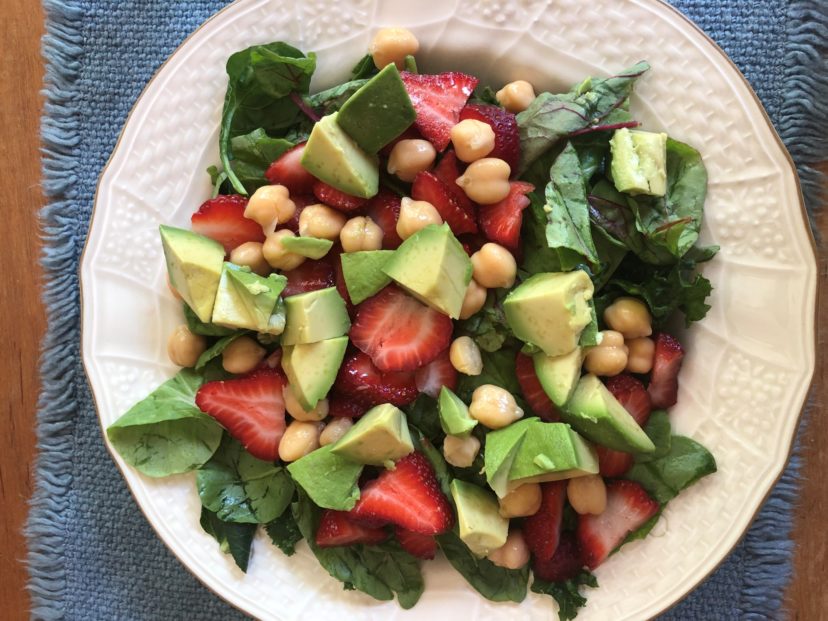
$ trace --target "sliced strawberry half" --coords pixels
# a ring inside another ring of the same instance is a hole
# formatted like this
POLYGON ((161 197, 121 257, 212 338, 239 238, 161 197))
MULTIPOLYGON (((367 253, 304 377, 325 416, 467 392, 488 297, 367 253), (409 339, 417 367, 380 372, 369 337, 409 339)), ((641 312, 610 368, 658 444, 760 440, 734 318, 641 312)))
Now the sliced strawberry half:
POLYGON ((367 199, 350 195, 345 193, 338 189, 322 181, 316 181, 313 186, 313 195, 322 203, 345 213, 356 211, 366 203, 367 199))
POLYGON ((191 217, 191 224, 193 231, 210 238, 222 244, 227 254, 242 243, 251 241, 263 242, 265 237, 261 227, 257 222, 243 217, 248 198, 238 195, 220 195, 204 202, 191 217))
POLYGON ((408 530, 399 526, 395 526, 394 532, 403 549, 415 557, 427 560, 433 559, 436 555, 437 545, 436 539, 431 535, 426 535, 408 530))
POLYGON ((669 408, 677 402, 678 386, 678 376, 684 356, 684 351, 678 340, 666 333, 660 333, 656 338, 653 364, 648 389, 653 408, 669 408))
POLYGON ((452 509, 446 497, 441 491, 435 474, 427 458, 420 453, 414 452, 396 462, 394 470, 384 470, 378 478, 367 483, 361 491, 361 496, 350 513, 359 518, 388 522, 419 534, 434 535, 443 533, 450 529, 453 523, 452 509))
MULTIPOLYGON (((648 420, 652 409, 650 397, 647 391, 639 380, 628 374, 622 374, 608 379, 606 383, 607 388, 621 405, 627 410, 640 426, 644 426, 648 420)), ((599 470, 602 476, 610 478, 622 477, 632 466, 635 458, 632 454, 607 448, 602 446, 596 446, 599 462, 599 470)))
POLYGON ((468 197, 465 192, 455 181, 461 176, 461 164, 453 149, 447 150, 433 170, 433 174, 446 185, 449 190, 463 210, 471 215, 475 214, 475 205, 468 197))
POLYGON ((266 179, 272 184, 280 184, 286 186, 291 194, 311 194, 316 179, 300 164, 306 144, 304 141, 285 152, 269 166, 265 173, 266 179))
POLYGON ((355 317, 350 333, 351 342, 359 349, 369 355, 374 364, 382 371, 412 371, 424 366, 433 360, 450 345, 453 326, 450 318, 418 301, 394 285, 389 285, 377 294, 357 306, 355 317))
POLYGON ((577 530, 577 537, 584 555, 584 562, 592 570, 602 563, 614 549, 618 547, 627 535, 640 527, 658 512, 659 504, 649 496, 643 488, 637 483, 625 480, 620 480, 607 483, 607 503, 605 511, 599 515, 580 515, 577 530))
POLYGON ((319 203, 314 195, 301 194, 303 195, 290 196, 296 207, 294 214, 290 220, 280 225, 280 228, 286 228, 298 235, 299 231, 299 221, 301 213, 306 206, 319 203))
POLYGON ((440 391, 443 386, 451 390, 455 390, 458 382, 458 375, 457 371, 451 363, 449 356, 449 350, 447 349, 440 354, 431 362, 424 367, 416 371, 415 378, 416 385, 419 391, 436 399, 439 395, 440 391))
POLYGON ((433 144, 437 151, 441 152, 449 145, 451 129, 458 123, 460 113, 479 81, 476 77, 457 72, 450 72, 433 75, 402 72, 401 76, 413 106, 417 114, 415 124, 420 133, 433 144))
POLYGON ((393 193, 383 189, 374 197, 367 202, 365 206, 365 212, 383 231, 382 248, 391 250, 396 249, 403 242, 396 230, 396 225, 399 218, 401 201, 400 197, 393 193))
POLYGON ((498 106, 481 104, 468 104, 462 110, 459 117, 460 121, 468 119, 477 120, 489 124, 494 132, 495 136, 495 144, 493 150, 486 156, 503 160, 508 163, 513 173, 517 172, 520 156, 520 142, 518 126, 515 115, 498 106))
POLYGON ((335 269, 330 258, 326 256, 318 260, 307 260, 294 269, 283 273, 288 281, 282 295, 285 297, 331 287, 336 285, 335 269))
POLYGON ((567 483, 566 481, 555 481, 541 484, 542 498, 540 507, 537 513, 524 519, 523 533, 528 547, 534 558, 543 561, 549 561, 554 555, 559 543, 567 483))
POLYGON ((386 539, 388 535, 382 528, 368 528, 354 521, 347 512, 330 510, 324 510, 315 536, 316 545, 320 547, 331 547, 348 545, 363 544, 371 545, 380 543, 386 539))
POLYGON ((560 413, 554 404, 549 398, 545 392, 536 374, 532 358, 518 351, 516 359, 515 372, 523 395, 533 412, 543 420, 550 422, 556 422, 560 420, 560 413))
POLYGON ((584 565, 583 553, 574 532, 563 532, 556 550, 551 559, 546 561, 535 558, 532 567, 536 577, 549 582, 562 582, 572 579, 580 572, 584 565))
POLYGON ((274 369, 261 368, 244 378, 208 382, 201 386, 196 395, 195 402, 201 410, 215 419, 255 457, 268 461, 275 461, 278 457, 278 448, 285 429, 285 410, 282 392, 284 383, 281 373, 274 369))
POLYGON ((399 407, 406 405, 414 401, 419 393, 415 381, 415 374, 411 372, 383 372, 374 365, 369 356, 357 350, 346 356, 337 376, 334 387, 337 396, 353 402, 349 406, 337 404, 342 413, 334 413, 334 403, 331 401, 331 415, 353 417, 358 410, 357 405, 362 408, 360 415, 368 408, 384 403, 390 403, 399 407))
POLYGON ((530 200, 526 195, 534 190, 534 185, 521 181, 510 182, 510 193, 501 201, 494 204, 480 206, 478 210, 478 220, 481 231, 486 238, 505 247, 514 252, 518 250, 523 211, 529 206, 530 200))
POLYGON ((433 205, 443 219, 449 226, 455 235, 460 235, 464 233, 476 233, 478 228, 473 216, 462 208, 446 184, 441 181, 431 172, 424 171, 417 174, 412 185, 411 193, 412 199, 426 201, 433 205))
POLYGON ((597 445, 595 446, 599 464, 599 471, 602 476, 608 478, 619 478, 626 474, 630 469, 634 462, 634 458, 633 454, 607 448, 603 446, 597 445))

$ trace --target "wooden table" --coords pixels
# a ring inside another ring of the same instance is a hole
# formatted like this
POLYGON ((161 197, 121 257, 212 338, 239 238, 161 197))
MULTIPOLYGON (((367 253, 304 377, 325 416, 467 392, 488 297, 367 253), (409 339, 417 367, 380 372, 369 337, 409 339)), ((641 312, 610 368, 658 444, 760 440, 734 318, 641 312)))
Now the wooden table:
MULTIPOLYGON (((10 62, 0 63, 0 120, 5 134, 0 156, 0 168, 4 173, 2 200, 4 237, 3 268, 0 272, 0 327, 0 384, 5 394, 2 417, 4 428, 0 434, 0 505, 4 509, 0 528, 0 599, 3 618, 9 621, 28 619, 28 596, 25 590, 26 575, 22 562, 27 552, 22 533, 32 486, 31 477, 35 448, 34 421, 39 384, 37 366, 40 342, 45 323, 40 301, 38 213, 43 201, 40 189, 39 134, 40 96, 43 69, 40 57, 40 38, 44 24, 39 2, 20 0, 2 0, 4 16, 0 23, 0 38, 13 53, 10 62)), ((796 539, 795 575, 787 594, 787 605, 791 618, 809 621, 825 618, 828 601, 824 580, 828 573, 828 538, 825 534, 825 520, 828 515, 828 454, 825 443, 828 438, 828 411, 825 406, 828 365, 824 352, 828 339, 828 252, 820 256, 819 325, 824 327, 818 340, 817 382, 813 391, 814 403, 804 444, 805 467, 800 500, 796 510, 796 539)), ((824 210, 816 226, 828 238, 828 210, 824 210)), ((828 162, 821 167, 828 174, 828 162)))

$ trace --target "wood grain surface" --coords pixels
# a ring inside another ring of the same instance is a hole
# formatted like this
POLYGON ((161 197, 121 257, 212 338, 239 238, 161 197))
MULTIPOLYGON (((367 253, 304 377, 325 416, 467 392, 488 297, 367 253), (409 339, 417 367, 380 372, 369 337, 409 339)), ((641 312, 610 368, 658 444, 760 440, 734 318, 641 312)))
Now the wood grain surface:
MULTIPOLYGON (((28 618, 28 598, 25 588, 25 545, 22 533, 31 487, 35 440, 34 427, 38 387, 37 370, 39 343, 45 324, 40 301, 39 256, 37 213, 41 205, 39 149, 39 117, 41 110, 42 65, 39 50, 43 24, 40 3, 26 0, 0 0, 0 39, 11 53, 0 65, 0 117, 4 138, 0 153, 0 169, 5 173, 1 200, 4 229, 0 286, 0 381, 4 396, 0 440, 0 619, 15 621, 28 618)), ((787 593, 786 603, 790 618, 810 621, 828 617, 828 592, 823 581, 828 573, 828 538, 825 534, 825 519, 828 514, 828 460, 828 418, 826 410, 826 377, 828 373, 825 351, 828 339, 828 254, 823 250, 820 257, 820 280, 818 360, 807 432, 804 439, 805 466, 794 535, 797 544, 794 577, 787 593)), ((816 226, 828 238, 828 210, 824 210, 816 226)), ((821 167, 828 173, 828 163, 821 167)))

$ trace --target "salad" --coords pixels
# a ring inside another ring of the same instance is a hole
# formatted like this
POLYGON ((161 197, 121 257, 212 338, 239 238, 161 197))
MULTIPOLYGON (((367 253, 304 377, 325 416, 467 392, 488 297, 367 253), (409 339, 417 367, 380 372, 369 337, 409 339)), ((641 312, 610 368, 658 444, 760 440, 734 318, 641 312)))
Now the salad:
POLYGON ((641 128, 629 106, 634 84, 650 67, 643 61, 609 78, 589 77, 566 93, 537 92, 524 80, 494 89, 465 72, 419 73, 417 39, 404 28, 377 31, 370 50, 341 85, 310 95, 316 58, 282 42, 250 47, 231 56, 220 133, 220 165, 209 168, 214 194, 192 214, 191 229, 160 226, 171 293, 183 301, 184 322, 168 338, 168 353, 180 371, 107 428, 109 441, 127 463, 151 478, 195 471, 203 527, 245 572, 258 527, 288 556, 303 539, 326 572, 349 588, 411 608, 423 593, 422 565, 440 554, 485 598, 520 603, 529 590, 555 598, 561 619, 573 619, 598 581, 592 572, 626 543, 648 535, 668 501, 716 468, 714 457, 698 442, 672 433, 669 410, 676 402, 684 348, 669 328, 682 316, 686 326, 705 317, 711 285, 696 269, 718 251, 698 244, 708 177, 699 151, 664 134, 641 128))

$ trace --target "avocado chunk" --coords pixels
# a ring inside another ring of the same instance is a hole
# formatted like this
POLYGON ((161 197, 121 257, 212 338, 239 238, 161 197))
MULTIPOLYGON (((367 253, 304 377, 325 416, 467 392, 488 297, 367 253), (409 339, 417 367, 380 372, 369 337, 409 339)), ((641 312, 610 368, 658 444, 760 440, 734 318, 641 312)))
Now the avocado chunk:
POLYGON ((528 428, 540 419, 534 418, 528 418, 513 423, 499 430, 488 432, 485 439, 484 468, 488 484, 500 498, 504 497, 509 492, 509 476, 515 460, 522 445, 528 428))
POLYGON ((416 114, 397 67, 393 64, 389 64, 361 87, 345 102, 338 114, 337 122, 356 143, 368 153, 375 153, 403 133, 415 120, 416 114))
POLYGON ((560 408, 568 401, 575 389, 580 378, 583 359, 583 350, 577 346, 571 353, 552 357, 540 352, 533 356, 534 369, 544 391, 553 403, 560 408))
POLYGON ((375 155, 370 155, 361 149, 358 145, 340 126, 337 121, 337 112, 323 118, 314 125, 302 156, 301 165, 314 176, 326 183, 350 195, 365 198, 370 198, 377 194, 379 175, 378 160, 375 155))
POLYGON ((548 423, 535 419, 533 423, 527 428, 524 439, 519 448, 509 473, 509 489, 513 489, 525 483, 561 480, 599 472, 598 456, 593 447, 587 442, 566 423, 548 423))
POLYGON ((320 259, 326 255, 333 245, 331 240, 312 237, 306 237, 299 236, 295 237, 286 237, 281 239, 281 244, 287 251, 315 260, 320 259))
POLYGON ((427 305, 453 318, 458 319, 467 288, 472 276, 472 264, 463 247, 453 234, 446 223, 442 225, 428 225, 404 241, 384 266, 383 271, 407 291, 427 305))
POLYGON ((321 399, 325 398, 333 385, 343 360, 348 343, 348 336, 343 336, 313 343, 283 346, 282 365, 294 395, 305 410, 312 410, 321 399))
POLYGON ((470 416, 468 406, 451 390, 444 385, 439 393, 438 406, 439 416, 442 429, 447 435, 467 436, 476 425, 478 421, 470 416))
POLYGON ((291 296, 285 298, 286 316, 286 325, 281 341, 282 345, 308 344, 345 335, 350 327, 350 321, 344 301, 334 286, 326 289, 317 290, 291 296))
POLYGON ((611 175, 615 186, 618 191, 633 195, 642 194, 654 196, 664 196, 666 192, 666 160, 667 134, 641 131, 623 128, 615 131, 610 142, 612 156, 611 167, 611 175))
POLYGON ((561 413, 562 419, 591 441, 611 449, 633 453, 652 453, 655 449, 654 444, 635 420, 594 374, 587 374, 581 378, 572 396, 561 413))
POLYGON ((473 554, 479 557, 484 557, 491 551, 501 547, 505 544, 508 534, 509 520, 500 516, 499 511, 499 504, 495 496, 481 487, 455 478, 450 485, 451 494, 457 509, 457 515, 460 538, 468 547, 473 554))
POLYGON ((272 274, 266 278, 252 273, 248 267, 242 267, 226 262, 223 266, 212 315, 212 323, 224 327, 254 330, 258 332, 277 335, 283 332, 285 324, 284 306, 279 303, 279 296, 287 283, 287 278, 281 275, 272 274))
POLYGON ((389 258, 395 253, 391 250, 371 250, 340 254, 342 270, 349 296, 353 304, 358 304, 377 293, 387 285, 391 280, 382 270, 389 258))
POLYGON ((414 449, 405 414, 394 405, 386 403, 376 406, 363 415, 343 437, 333 445, 332 452, 355 462, 370 465, 391 467, 395 461, 411 453, 414 449))
POLYGON ((547 356, 558 356, 570 353, 578 346, 580 334, 593 318, 589 302, 593 298, 594 289, 592 281, 583 270, 569 272, 536 274, 514 289, 505 299, 503 307, 507 322, 517 338, 541 348, 547 356))
POLYGON ((203 323, 211 322, 212 313, 224 261, 225 252, 223 246, 214 240, 185 229, 162 225, 159 229, 171 287, 177 292, 203 323))
POLYGON ((287 469, 293 479, 319 507, 336 510, 347 511, 353 508, 361 495, 357 482, 364 466, 331 452, 332 444, 313 451, 288 465, 287 469))

